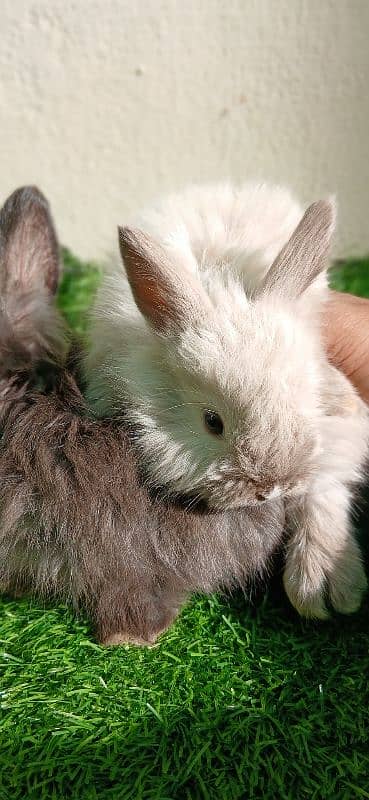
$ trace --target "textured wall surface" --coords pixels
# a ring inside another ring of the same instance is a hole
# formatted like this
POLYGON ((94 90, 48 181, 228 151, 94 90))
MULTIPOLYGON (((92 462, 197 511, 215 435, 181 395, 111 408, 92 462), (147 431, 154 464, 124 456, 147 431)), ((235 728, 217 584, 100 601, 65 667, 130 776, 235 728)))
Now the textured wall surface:
POLYGON ((1 0, 0 31, 0 201, 19 184, 35 182, 49 195, 62 240, 79 255, 103 259, 116 249, 115 227, 154 196, 195 180, 264 178, 290 184, 305 202, 328 192, 337 192, 340 208, 337 253, 369 252, 369 0, 140 0, 1 0))

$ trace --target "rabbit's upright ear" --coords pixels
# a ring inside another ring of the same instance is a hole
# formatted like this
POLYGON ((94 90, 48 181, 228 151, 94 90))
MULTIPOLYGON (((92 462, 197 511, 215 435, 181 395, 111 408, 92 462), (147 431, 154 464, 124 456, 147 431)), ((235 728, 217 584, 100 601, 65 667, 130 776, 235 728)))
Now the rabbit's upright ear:
POLYGON ((200 283, 195 280, 188 269, 175 269, 166 251, 162 246, 141 230, 125 228, 119 228, 119 245, 127 275, 137 307, 158 333, 166 333, 185 329, 192 320, 201 318, 209 307, 209 300, 200 283))
POLYGON ((286 244, 282 249, 269 270, 259 290, 271 291, 293 299, 301 295, 321 272, 327 268, 328 260, 332 237, 334 231, 336 214, 334 200, 328 199, 314 203, 308 208, 299 224, 286 244))
POLYGON ((48 204, 41 192, 36 187, 28 186, 17 190, 8 198, 0 212, 0 279, 1 295, 11 296, 32 292, 42 292, 51 295, 55 294, 59 278, 59 251, 57 239, 48 204))

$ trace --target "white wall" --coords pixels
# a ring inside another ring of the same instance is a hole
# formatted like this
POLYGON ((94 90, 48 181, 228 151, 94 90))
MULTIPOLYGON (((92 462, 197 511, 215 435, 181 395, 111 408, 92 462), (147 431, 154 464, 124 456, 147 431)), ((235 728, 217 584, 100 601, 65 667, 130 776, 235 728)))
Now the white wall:
POLYGON ((331 191, 338 192, 340 207, 338 254, 369 251, 369 0, 0 0, 0 201, 17 185, 35 181, 50 198, 62 240, 79 255, 103 259, 115 246, 115 226, 156 195, 189 182, 230 177, 238 181, 257 176, 290 184, 306 202, 331 191))

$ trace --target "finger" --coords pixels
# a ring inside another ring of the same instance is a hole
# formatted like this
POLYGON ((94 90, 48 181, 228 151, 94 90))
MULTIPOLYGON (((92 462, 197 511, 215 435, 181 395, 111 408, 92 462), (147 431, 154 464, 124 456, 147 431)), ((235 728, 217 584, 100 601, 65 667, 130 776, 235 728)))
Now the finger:
POLYGON ((369 403, 369 300, 351 295, 331 291, 326 310, 325 324, 323 330, 329 359, 336 367, 342 370, 355 386, 365 401, 369 403))

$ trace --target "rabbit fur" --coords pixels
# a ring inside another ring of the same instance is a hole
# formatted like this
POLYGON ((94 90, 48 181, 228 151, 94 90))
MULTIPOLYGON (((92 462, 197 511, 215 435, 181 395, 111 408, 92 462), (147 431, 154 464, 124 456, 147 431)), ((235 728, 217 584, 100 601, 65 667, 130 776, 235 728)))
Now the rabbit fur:
POLYGON ((282 501, 289 535, 284 576, 285 589, 294 607, 306 617, 326 618, 330 607, 347 614, 358 609, 366 584, 360 551, 351 530, 350 509, 358 485, 363 481, 369 441, 369 411, 347 379, 328 362, 322 343, 325 303, 328 296, 327 270, 336 209, 332 198, 315 203, 304 213, 287 189, 260 184, 248 184, 238 189, 229 185, 189 187, 184 193, 160 200, 131 226, 118 230, 124 269, 115 264, 105 276, 91 317, 91 347, 85 362, 88 403, 97 415, 121 419, 135 431, 133 445, 149 486, 160 488, 169 497, 177 494, 198 499, 217 512, 235 509, 269 508, 282 501), (203 424, 209 410, 223 429, 216 436, 203 424))
POLYGON ((258 577, 267 566, 271 555, 281 539, 284 525, 284 507, 281 499, 251 508, 203 510, 198 507, 191 510, 151 495, 141 476, 141 465, 132 442, 134 432, 120 421, 91 418, 82 393, 77 356, 68 350, 68 337, 53 300, 60 275, 56 235, 47 202, 37 189, 27 186, 10 196, 0 214, 0 548, 0 590, 18 595, 28 592, 46 597, 58 596, 89 612, 99 642, 110 644, 125 642, 150 643, 170 624, 190 592, 232 588, 258 577))

